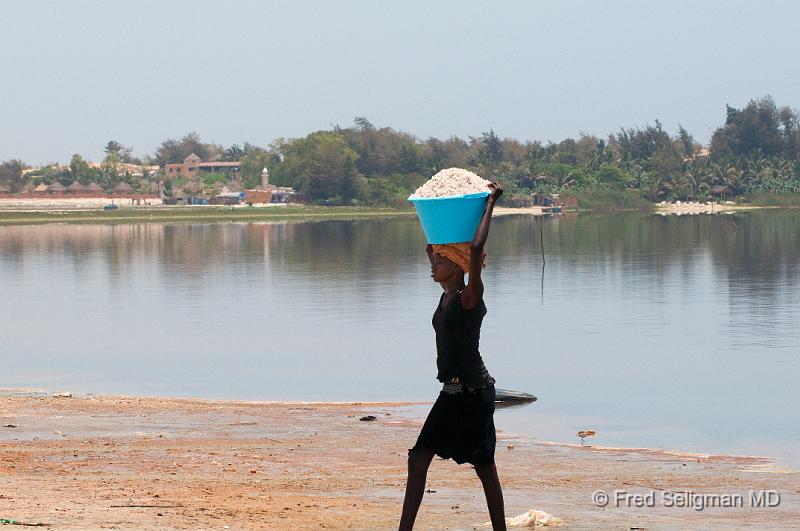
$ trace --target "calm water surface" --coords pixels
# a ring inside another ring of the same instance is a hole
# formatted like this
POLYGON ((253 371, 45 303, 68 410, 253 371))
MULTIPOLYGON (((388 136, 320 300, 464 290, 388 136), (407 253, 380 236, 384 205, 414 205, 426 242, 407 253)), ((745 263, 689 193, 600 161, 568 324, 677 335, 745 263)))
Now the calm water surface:
MULTIPOLYGON (((78 392, 255 399, 370 400, 433 400, 437 392, 434 339, 430 320, 441 289, 430 280, 423 238, 415 219, 300 223, 79 225, 0 227, 0 387, 31 387, 78 392)), ((529 217, 496 218, 490 237, 485 282, 488 314, 483 327, 481 351, 499 387, 531 392, 540 398, 533 406, 497 411, 498 426, 545 440, 576 441, 576 430, 596 428, 596 444, 771 455, 800 463, 800 330, 800 214, 791 211, 708 217, 664 217, 652 215, 585 215, 543 220, 546 267, 542 269, 538 222, 529 217)))

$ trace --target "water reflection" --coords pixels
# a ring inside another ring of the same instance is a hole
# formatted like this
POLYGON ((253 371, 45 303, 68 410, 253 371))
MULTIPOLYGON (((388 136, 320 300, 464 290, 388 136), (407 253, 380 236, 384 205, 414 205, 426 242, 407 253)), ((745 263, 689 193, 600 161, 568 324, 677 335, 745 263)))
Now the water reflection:
MULTIPOLYGON (((433 336, 429 321, 440 289, 430 281, 422 236, 415 219, 229 224, 58 225, 0 227, 0 358, 3 386, 66 388, 73 391, 270 399, 430 400, 436 395, 433 336)), ((530 217, 499 218, 494 221, 485 276, 488 309, 481 349, 499 386, 533 393, 540 398, 534 406, 499 412, 498 424, 545 439, 571 440, 578 429, 597 428, 597 444, 641 444, 716 451, 751 451, 756 444, 773 452, 796 453, 800 421, 793 407, 800 395, 794 384, 800 371, 800 336, 796 324, 800 301, 800 215, 790 212, 766 212, 729 216, 666 217, 642 215, 572 215, 542 221, 547 265, 543 275, 539 224, 530 217)))

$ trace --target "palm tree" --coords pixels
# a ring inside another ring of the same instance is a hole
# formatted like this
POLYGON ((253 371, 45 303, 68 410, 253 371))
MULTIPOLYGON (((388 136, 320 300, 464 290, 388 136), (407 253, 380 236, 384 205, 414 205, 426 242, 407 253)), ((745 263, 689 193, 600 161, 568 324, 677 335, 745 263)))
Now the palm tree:
POLYGON ((572 173, 569 173, 563 177, 557 179, 558 186, 561 188, 568 188, 577 185, 577 180, 573 177, 572 173))
POLYGON ((734 165, 730 165, 725 171, 724 177, 723 181, 726 186, 733 191, 738 191, 741 187, 741 173, 739 169, 734 165))
POLYGON ((711 186, 706 182, 700 182, 698 186, 698 190, 697 195, 698 195, 698 199, 703 201, 707 199, 709 195, 711 190, 711 186))
POLYGON ((750 159, 750 164, 748 170, 750 174, 751 184, 751 189, 762 189, 764 182, 769 180, 772 174, 772 165, 770 160, 763 156, 759 149, 756 153, 754 157, 750 159))
POLYGON ((795 170, 794 166, 791 161, 785 159, 781 159, 777 165, 776 174, 779 180, 785 185, 791 186, 791 182, 795 180, 795 170))

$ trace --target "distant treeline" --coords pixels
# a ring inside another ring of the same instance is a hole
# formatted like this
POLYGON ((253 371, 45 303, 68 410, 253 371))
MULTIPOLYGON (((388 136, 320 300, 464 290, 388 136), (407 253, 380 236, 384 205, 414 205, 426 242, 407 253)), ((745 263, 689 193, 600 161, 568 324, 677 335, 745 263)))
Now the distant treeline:
MULTIPOLYGON (((268 167, 273 185, 291 186, 314 202, 345 204, 402 205, 409 193, 439 170, 453 166, 471 169, 485 178, 501 181, 512 194, 528 195, 533 192, 575 195, 589 201, 591 197, 614 197, 616 201, 705 200, 713 197, 746 198, 762 193, 790 194, 800 192, 800 129, 797 110, 786 106, 778 107, 770 96, 750 101, 743 109, 726 106, 725 123, 713 132, 709 147, 702 147, 683 126, 672 136, 656 120, 654 125, 620 130, 605 138, 583 135, 556 143, 526 142, 501 137, 492 129, 478 137, 422 140, 410 134, 387 127, 378 128, 361 116, 349 127, 337 126, 296 139, 278 139, 266 147, 246 143, 227 147, 202 141, 196 133, 164 141, 153 154, 140 159, 133 157, 131 149, 113 140, 105 147, 106 157, 102 164, 90 166, 80 155, 74 155, 68 166, 53 165, 23 174, 25 163, 12 159, 0 164, 0 183, 14 192, 36 184, 57 181, 66 186, 73 182, 96 182, 108 191, 121 181, 130 184, 135 190, 170 189, 185 183, 168 182, 160 170, 167 163, 180 162, 192 152, 204 160, 241 161, 241 184, 249 188, 258 184, 263 167, 268 167)), ((220 177, 211 175, 204 178, 211 183, 220 177)))

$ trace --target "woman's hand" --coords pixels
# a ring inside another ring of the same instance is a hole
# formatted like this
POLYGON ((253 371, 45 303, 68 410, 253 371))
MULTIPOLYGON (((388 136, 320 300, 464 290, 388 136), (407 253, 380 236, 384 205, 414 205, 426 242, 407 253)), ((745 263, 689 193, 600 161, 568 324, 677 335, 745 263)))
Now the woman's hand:
POLYGON ((501 197, 503 193, 503 189, 501 185, 497 182, 493 182, 488 185, 489 189, 490 187, 491 193, 489 199, 495 202, 501 197))

